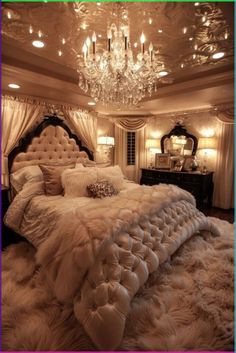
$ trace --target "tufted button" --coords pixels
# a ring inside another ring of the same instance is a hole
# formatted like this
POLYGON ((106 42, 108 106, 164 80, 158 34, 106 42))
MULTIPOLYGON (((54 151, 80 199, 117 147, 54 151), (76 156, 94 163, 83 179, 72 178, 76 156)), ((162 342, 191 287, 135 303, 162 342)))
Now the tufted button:
POLYGON ((105 282, 108 283, 109 283, 109 279, 106 279, 105 282))
POLYGON ((97 305, 95 304, 92 305, 92 310, 95 311, 97 309, 97 305))
POLYGON ((103 265, 107 264, 107 262, 105 258, 102 262, 103 265))
POLYGON ((109 304, 113 305, 113 301, 114 300, 110 299, 108 301, 109 304))

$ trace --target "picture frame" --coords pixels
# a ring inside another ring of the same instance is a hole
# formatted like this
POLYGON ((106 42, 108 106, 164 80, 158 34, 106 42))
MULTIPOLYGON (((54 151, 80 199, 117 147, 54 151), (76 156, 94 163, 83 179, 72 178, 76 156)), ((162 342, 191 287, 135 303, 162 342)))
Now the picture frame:
POLYGON ((195 157, 193 156, 185 156, 184 162, 183 165, 183 170, 186 171, 191 171, 192 169, 192 165, 195 157))
POLYGON ((158 169, 170 169, 171 165, 171 161, 170 154, 168 153, 156 153, 155 156, 155 168, 158 169))

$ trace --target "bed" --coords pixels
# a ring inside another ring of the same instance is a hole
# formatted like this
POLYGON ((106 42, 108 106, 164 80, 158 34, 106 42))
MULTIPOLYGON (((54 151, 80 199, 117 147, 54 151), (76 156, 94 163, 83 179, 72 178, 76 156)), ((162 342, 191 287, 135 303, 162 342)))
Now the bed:
POLYGON ((15 231, 30 242, 36 250, 35 258, 36 263, 42 270, 58 302, 65 307, 69 306, 73 308, 73 314, 98 350, 113 350, 119 347, 125 333, 126 321, 131 309, 132 302, 148 281, 149 277, 171 259, 181 247, 185 243, 194 235, 221 237, 221 231, 217 223, 203 215, 195 206, 195 200, 191 194, 173 185, 141 186, 130 182, 124 178, 118 166, 107 168, 98 168, 90 162, 92 155, 70 131, 60 119, 53 117, 43 121, 39 127, 24 140, 23 149, 19 147, 12 153, 9 167, 12 174, 19 174, 26 167, 36 170, 36 177, 25 178, 23 186, 17 184, 19 179, 11 179, 16 194, 5 216, 5 223, 15 231), (44 174, 58 178, 59 168, 64 194, 55 191, 55 185, 49 184, 54 194, 49 193, 44 174), (88 184, 106 188, 107 197, 88 197, 88 184), (39 178, 38 164, 42 170, 39 178))

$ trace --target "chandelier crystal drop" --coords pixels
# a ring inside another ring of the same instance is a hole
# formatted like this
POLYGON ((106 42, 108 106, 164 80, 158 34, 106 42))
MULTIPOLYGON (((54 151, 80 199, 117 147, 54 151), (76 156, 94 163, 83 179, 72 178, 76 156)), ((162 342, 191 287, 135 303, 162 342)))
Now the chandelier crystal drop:
POLYGON ((116 26, 115 22, 108 27, 107 34, 107 49, 101 53, 96 50, 96 45, 97 37, 94 31, 90 40, 88 36, 83 46, 83 60, 79 54, 78 59, 79 86, 83 91, 89 92, 96 102, 111 103, 117 105, 123 104, 126 105, 135 105, 144 98, 147 93, 151 96, 156 89, 157 80, 162 80, 163 75, 161 74, 164 70, 168 76, 168 72, 164 67, 163 62, 160 62, 155 54, 152 43, 149 44, 148 48, 145 48, 146 39, 144 33, 141 34, 140 41, 140 47, 139 52, 135 58, 130 41, 130 29, 128 24, 118 23, 116 26))

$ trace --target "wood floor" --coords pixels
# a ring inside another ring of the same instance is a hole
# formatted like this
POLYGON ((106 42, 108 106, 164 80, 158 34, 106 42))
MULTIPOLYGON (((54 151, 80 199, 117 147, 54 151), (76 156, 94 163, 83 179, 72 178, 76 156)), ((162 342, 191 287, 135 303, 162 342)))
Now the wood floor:
POLYGON ((220 218, 220 219, 228 221, 230 223, 234 223, 234 209, 226 210, 214 207, 210 208, 207 208, 202 210, 203 213, 208 216, 220 218))

